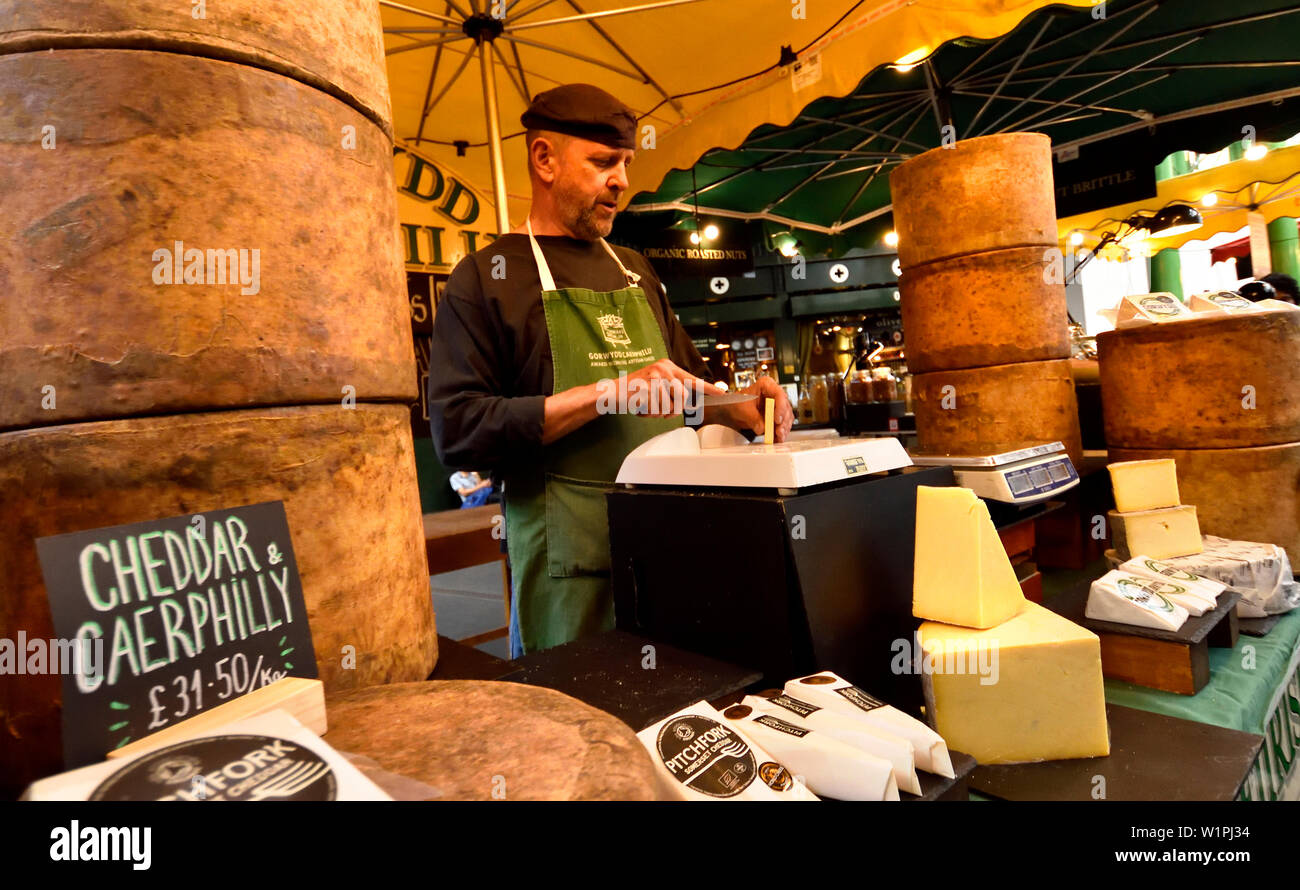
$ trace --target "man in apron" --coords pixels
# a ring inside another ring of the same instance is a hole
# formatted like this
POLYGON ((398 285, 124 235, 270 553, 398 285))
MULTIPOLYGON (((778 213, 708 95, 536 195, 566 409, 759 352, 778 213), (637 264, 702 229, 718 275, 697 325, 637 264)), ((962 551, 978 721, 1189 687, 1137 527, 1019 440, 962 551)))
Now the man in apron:
MULTIPOLYGON (((570 84, 539 94, 524 115, 533 196, 526 223, 461 261, 450 276, 437 309, 433 328, 428 398, 433 440, 447 467, 489 467, 502 485, 513 599, 510 630, 512 658, 613 627, 609 541, 605 497, 626 454, 646 440, 683 424, 683 405, 668 385, 711 388, 709 368, 670 309, 662 283, 641 254, 605 243, 627 183, 626 168, 634 156, 637 117, 617 99, 592 85, 570 84), (654 412, 629 413, 616 399, 618 391, 647 393, 655 388, 654 412)), ((775 399, 776 438, 783 441, 794 419, 784 391, 768 377, 751 387, 758 400, 704 411, 703 421, 761 433, 763 398, 775 399)), ((647 533, 664 535, 666 557, 674 543, 666 529, 646 529, 647 533)), ((683 533, 677 546, 690 546, 691 535, 683 533)))

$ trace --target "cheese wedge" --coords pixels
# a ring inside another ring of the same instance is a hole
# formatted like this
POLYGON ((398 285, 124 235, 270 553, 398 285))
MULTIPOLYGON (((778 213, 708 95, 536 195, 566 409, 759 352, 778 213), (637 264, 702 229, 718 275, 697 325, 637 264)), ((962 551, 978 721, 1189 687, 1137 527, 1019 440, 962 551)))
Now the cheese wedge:
POLYGON ((1164 322, 1193 317, 1191 310, 1170 292, 1125 296, 1119 305, 1116 320, 1116 327, 1132 322, 1164 322))
POLYGON ((930 719, 952 748, 973 755, 981 764, 993 764, 1107 756, 1109 751, 1099 639, 1095 634, 1030 601, 1017 616, 993 629, 976 630, 925 621, 918 630, 923 657, 923 682, 930 719), (997 669, 993 676, 971 667, 990 663, 997 669))
POLYGON ((1108 467, 1117 510, 1126 513, 1180 506, 1175 460, 1166 458, 1111 463, 1108 467))
POLYGON ((1198 616, 1206 610, 1213 610, 1217 605, 1218 596, 1225 590, 1225 585, 1215 580, 1155 559, 1140 555, 1120 565, 1119 570, 1127 573, 1171 582, 1187 589, 1187 594, 1170 596, 1172 600, 1187 608, 1191 615, 1198 616), (1189 601, 1194 601, 1202 609, 1198 612, 1189 601))
POLYGON ((983 501, 967 488, 918 486, 914 559, 913 611, 915 617, 976 628, 987 628, 1001 623, 1014 615, 1023 607, 1025 600, 1011 564, 983 501))
POLYGON ((745 737, 760 745, 782 763, 817 796, 850 801, 896 801, 901 799, 890 761, 872 755, 831 737, 773 715, 762 712, 742 703, 725 709, 722 715, 745 737))
POLYGON ((850 745, 862 751, 890 762, 897 787, 903 792, 920 795, 921 789, 915 766, 914 747, 909 741, 888 731, 781 693, 769 699, 762 696, 745 696, 741 703, 762 712, 810 729, 850 745))
POLYGON ((1194 313, 1219 314, 1229 314, 1253 311, 1255 304, 1248 299, 1232 292, 1209 292, 1193 295, 1189 298, 1188 306, 1194 313))
POLYGON ((1300 306, 1282 300, 1274 299, 1266 299, 1253 303, 1253 310, 1258 312, 1275 311, 1300 311, 1300 306))
POLYGON ((1136 555, 1145 555, 1157 560, 1200 553, 1203 548, 1195 506, 1182 506, 1128 513, 1108 511, 1113 547, 1125 561, 1136 555))
POLYGON ((758 745, 738 732, 720 713, 702 700, 637 733, 638 738, 650 754, 663 796, 678 800, 730 800, 809 801, 818 799, 804 784, 795 781, 793 774, 758 745))
POLYGON ((1086 618, 1171 631, 1177 631, 1190 616, 1187 610, 1170 599, 1169 594, 1186 593, 1187 589, 1167 580, 1158 580, 1113 570, 1092 583, 1085 611, 1086 618))
POLYGON ((789 681, 785 685, 784 692, 788 695, 895 734, 906 739, 914 746, 915 768, 951 779, 955 777, 945 738, 920 721, 877 699, 832 672, 828 671, 789 681))

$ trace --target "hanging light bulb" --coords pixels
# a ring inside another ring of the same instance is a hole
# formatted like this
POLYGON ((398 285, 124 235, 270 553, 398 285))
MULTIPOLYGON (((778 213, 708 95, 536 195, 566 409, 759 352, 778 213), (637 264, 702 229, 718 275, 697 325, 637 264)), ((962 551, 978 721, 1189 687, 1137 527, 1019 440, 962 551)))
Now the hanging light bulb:
POLYGON ((1245 158, 1252 161, 1262 159, 1268 152, 1268 146, 1258 142, 1254 142, 1246 149, 1245 158))
POLYGON ((884 236, 883 240, 886 245, 890 247, 897 247, 899 241, 899 237, 896 231, 890 231, 884 236))
POLYGON ((690 233, 690 242, 694 245, 698 246, 701 242, 701 238, 699 232, 694 232, 694 231, 690 233))
POLYGON ((1083 232, 1075 231, 1070 233, 1069 243, 1074 246, 1082 245, 1084 239, 1083 232))
POLYGON ((1216 192, 1211 191, 1207 193, 1202 197, 1200 202, 1202 206, 1208 208, 1217 205, 1218 201, 1218 197, 1216 192))
POLYGON ((717 239, 719 235, 719 229, 717 225, 710 223, 704 227, 704 238, 711 241, 717 239))

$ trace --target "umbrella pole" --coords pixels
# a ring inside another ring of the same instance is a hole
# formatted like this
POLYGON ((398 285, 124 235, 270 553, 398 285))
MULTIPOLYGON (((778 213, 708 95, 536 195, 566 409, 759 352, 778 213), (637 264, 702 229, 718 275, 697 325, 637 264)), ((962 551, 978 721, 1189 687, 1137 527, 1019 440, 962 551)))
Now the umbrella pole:
POLYGON ((497 224, 499 234, 504 235, 510 231, 505 176, 502 150, 497 91, 492 57, 492 53, 485 48, 480 47, 481 74, 487 119, 488 133, 488 144, 493 183, 493 190, 497 224))

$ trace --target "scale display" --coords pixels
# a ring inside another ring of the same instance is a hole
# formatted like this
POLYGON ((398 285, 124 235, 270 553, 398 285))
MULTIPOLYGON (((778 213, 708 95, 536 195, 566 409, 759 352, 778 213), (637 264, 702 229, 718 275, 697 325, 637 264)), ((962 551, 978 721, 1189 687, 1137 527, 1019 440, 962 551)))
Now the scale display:
POLYGON ((994 455, 912 455, 916 465, 952 466, 957 484, 972 490, 981 498, 1019 505, 1036 503, 1076 486, 1080 479, 1061 442, 1047 444, 994 455))

